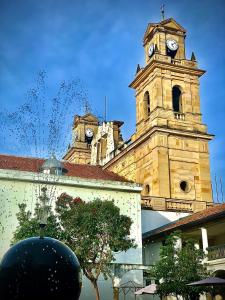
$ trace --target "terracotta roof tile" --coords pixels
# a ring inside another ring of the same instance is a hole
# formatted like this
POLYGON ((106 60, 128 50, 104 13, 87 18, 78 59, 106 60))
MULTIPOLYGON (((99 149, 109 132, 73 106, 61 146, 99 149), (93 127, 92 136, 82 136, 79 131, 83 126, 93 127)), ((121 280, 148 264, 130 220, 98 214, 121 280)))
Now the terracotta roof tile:
POLYGON ((206 222, 206 221, 217 217, 221 215, 221 214, 225 215, 225 203, 221 204, 217 204, 211 207, 201 211, 197 212, 185 217, 173 222, 167 224, 150 231, 147 232, 143 234, 143 239, 146 239, 154 237, 160 235, 164 233, 169 232, 176 230, 181 229, 188 226, 195 225, 195 223, 199 223, 198 224, 206 222))
MULTIPOLYGON (((127 182, 131 182, 124 178, 114 173, 107 170, 103 170, 100 166, 86 165, 78 164, 74 164, 66 162, 62 162, 64 166, 65 172, 65 176, 69 176, 85 178, 92 179, 107 180, 114 181, 127 182)), ((0 169, 16 170, 32 172, 39 172, 40 168, 45 160, 43 159, 27 157, 23 157, 8 155, 0 155, 0 169)))

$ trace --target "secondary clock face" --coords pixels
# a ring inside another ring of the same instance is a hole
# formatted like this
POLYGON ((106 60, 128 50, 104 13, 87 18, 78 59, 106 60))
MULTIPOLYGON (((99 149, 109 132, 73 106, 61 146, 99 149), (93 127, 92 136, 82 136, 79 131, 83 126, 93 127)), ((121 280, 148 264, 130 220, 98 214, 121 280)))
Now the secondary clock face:
POLYGON ((93 130, 91 128, 87 128, 85 131, 85 135, 89 138, 92 138, 93 136, 93 130))
POLYGON ((149 47, 148 53, 150 57, 152 56, 154 52, 155 46, 154 44, 151 44, 149 47))
POLYGON ((178 44, 175 40, 171 39, 168 39, 166 42, 167 47, 172 51, 176 51, 178 48, 178 44))

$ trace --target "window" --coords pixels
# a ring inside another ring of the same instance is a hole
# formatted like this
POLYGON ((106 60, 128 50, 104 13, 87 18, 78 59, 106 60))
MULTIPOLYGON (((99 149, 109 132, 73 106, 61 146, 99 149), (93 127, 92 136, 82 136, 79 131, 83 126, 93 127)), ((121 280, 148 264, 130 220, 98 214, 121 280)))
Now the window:
POLYGON ((144 191, 145 195, 149 195, 150 191, 150 186, 147 184, 146 183, 144 191))
POLYGON ((182 102, 181 91, 179 87, 178 86, 174 86, 172 90, 172 94, 173 108, 174 112, 181 112, 182 110, 182 102))
POLYGON ((145 118, 148 118, 150 115, 150 96, 148 91, 146 91, 144 95, 144 112, 145 118))
POLYGON ((188 192, 189 190, 188 182, 186 181, 181 181, 180 183, 180 187, 183 192, 188 192))

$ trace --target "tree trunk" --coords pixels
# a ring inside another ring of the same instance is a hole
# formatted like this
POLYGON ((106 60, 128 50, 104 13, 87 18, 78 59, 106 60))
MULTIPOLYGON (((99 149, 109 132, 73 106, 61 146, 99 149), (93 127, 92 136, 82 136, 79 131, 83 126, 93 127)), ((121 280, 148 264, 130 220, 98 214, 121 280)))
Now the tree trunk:
POLYGON ((113 300, 119 300, 119 288, 117 287, 113 287, 113 300))
POLYGON ((92 281, 93 286, 95 291, 95 298, 96 300, 100 300, 100 296, 98 286, 97 281, 92 281))

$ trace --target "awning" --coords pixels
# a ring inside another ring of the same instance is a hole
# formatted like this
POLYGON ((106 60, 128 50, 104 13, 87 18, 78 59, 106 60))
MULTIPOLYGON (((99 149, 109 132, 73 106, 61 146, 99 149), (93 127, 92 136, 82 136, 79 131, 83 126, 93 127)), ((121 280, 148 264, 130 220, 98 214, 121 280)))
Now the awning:
POLYGON ((147 294, 156 294, 157 290, 157 285, 155 284, 151 284, 135 292, 136 295, 147 294))

